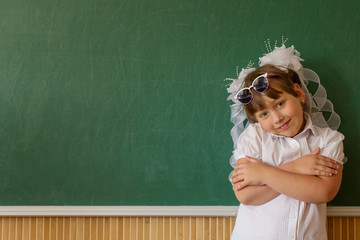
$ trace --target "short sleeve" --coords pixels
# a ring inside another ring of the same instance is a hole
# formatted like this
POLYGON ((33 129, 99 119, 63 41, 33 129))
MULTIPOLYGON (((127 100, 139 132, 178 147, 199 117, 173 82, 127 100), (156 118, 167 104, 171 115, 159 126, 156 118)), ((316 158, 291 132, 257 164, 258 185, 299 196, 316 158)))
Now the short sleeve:
POLYGON ((322 155, 330 158, 338 162, 343 165, 346 161, 346 158, 344 154, 344 150, 343 145, 344 135, 334 130, 328 129, 326 136, 324 139, 323 146, 320 153, 322 155))
MULTIPOLYGON (((234 168, 237 160, 246 156, 248 156, 261 160, 262 156, 262 131, 263 131, 260 125, 258 124, 250 124, 243 132, 239 137, 236 143, 236 147, 233 152, 233 154, 230 159, 230 165, 234 168)), ((229 176, 229 180, 231 181, 231 177, 232 171, 229 176)))
POLYGON ((234 149, 233 154, 235 161, 235 162, 230 164, 234 167, 237 159, 242 158, 246 156, 250 156, 255 158, 259 160, 261 160, 262 154, 262 131, 263 131, 260 125, 258 124, 250 124, 239 137, 236 144, 236 149, 234 149))

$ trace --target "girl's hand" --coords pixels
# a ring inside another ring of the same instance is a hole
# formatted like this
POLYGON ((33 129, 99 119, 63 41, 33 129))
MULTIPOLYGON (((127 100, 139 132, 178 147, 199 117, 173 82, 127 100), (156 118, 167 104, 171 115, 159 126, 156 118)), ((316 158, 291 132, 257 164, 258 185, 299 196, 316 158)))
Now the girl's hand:
POLYGON ((248 157, 246 155, 246 157, 238 159, 234 168, 232 175, 231 174, 232 183, 235 184, 238 182, 236 177, 240 174, 241 168, 244 164, 247 164, 252 161, 256 162, 256 161, 260 162, 260 161, 254 158, 248 157))
POLYGON ((234 171, 232 175, 232 182, 234 186, 234 189, 238 191, 250 185, 263 185, 262 183, 262 179, 263 173, 265 170, 266 167, 268 167, 256 159, 250 157, 246 157, 238 160, 234 169, 234 171))
POLYGON ((327 157, 320 155, 320 148, 318 148, 310 154, 301 157, 289 163, 285 164, 280 167, 285 170, 290 170, 291 172, 308 175, 326 176, 329 177, 337 174, 338 165, 336 161, 327 157))

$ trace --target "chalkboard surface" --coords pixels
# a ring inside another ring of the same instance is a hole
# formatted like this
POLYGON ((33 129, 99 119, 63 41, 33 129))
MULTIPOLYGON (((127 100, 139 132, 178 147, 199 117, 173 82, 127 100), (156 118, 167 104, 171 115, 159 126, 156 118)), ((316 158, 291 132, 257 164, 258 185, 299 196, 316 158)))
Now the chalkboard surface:
POLYGON ((305 59, 304 66, 316 70, 342 120, 340 131, 346 136, 345 152, 349 160, 345 167, 342 189, 331 205, 360 205, 360 167, 359 148, 360 124, 359 79, 360 1, 275 0, 271 1, 253 0, 185 0, 181 1, 165 0, 76 0, 0 0, 0 205, 237 205, 227 178, 231 168, 229 164, 232 148, 230 114, 225 78, 236 76, 236 66, 245 67, 250 60, 256 61, 266 50, 264 42, 267 38, 280 41, 282 35, 289 38, 288 44, 294 44, 305 59))

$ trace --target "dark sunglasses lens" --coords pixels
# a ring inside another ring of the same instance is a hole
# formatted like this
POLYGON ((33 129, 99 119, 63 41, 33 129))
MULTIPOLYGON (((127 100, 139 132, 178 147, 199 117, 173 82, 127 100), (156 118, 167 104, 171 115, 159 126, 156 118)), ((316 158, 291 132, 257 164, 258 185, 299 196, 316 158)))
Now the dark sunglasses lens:
POLYGON ((257 78, 253 83, 254 90, 261 93, 266 91, 268 89, 269 83, 267 78, 265 77, 259 77, 261 78, 257 78))
POLYGON ((237 99, 238 99, 240 103, 245 104, 246 104, 250 103, 252 99, 251 92, 249 89, 244 89, 240 91, 237 95, 237 99))

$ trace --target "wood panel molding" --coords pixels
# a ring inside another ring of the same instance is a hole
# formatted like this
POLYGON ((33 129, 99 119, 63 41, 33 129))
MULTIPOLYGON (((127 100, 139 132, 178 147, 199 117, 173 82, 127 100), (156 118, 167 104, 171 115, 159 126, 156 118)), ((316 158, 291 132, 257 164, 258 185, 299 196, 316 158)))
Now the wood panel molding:
MULTIPOLYGON (((237 215, 238 206, 0 206, 0 216, 188 216, 229 217, 233 217, 237 215)), ((338 206, 336 207, 327 207, 327 216, 347 216, 360 217, 360 207, 338 206)))

